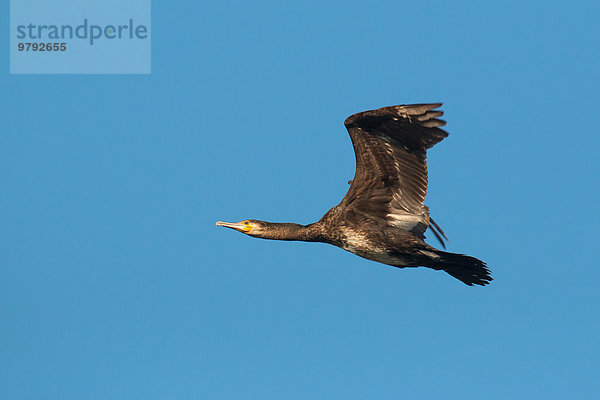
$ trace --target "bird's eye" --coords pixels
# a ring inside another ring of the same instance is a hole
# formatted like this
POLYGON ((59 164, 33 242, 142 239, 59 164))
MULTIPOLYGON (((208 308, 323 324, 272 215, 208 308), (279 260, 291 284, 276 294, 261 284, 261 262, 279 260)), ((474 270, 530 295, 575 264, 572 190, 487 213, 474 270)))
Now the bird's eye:
POLYGON ((247 221, 245 221, 244 224, 247 225, 250 223, 247 221))

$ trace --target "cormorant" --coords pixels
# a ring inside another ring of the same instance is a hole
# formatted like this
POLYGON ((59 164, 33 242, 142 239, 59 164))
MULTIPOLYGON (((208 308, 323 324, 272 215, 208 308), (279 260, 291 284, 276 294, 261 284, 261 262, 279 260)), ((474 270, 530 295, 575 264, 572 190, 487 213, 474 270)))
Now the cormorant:
POLYGON ((444 233, 429 216, 429 208, 424 204, 428 181, 426 161, 426 151, 449 135, 441 127, 447 123, 439 118, 444 114, 438 109, 443 103, 391 106, 355 114, 344 120, 353 144, 356 158, 356 171, 347 193, 340 203, 331 209, 317 222, 306 225, 291 223, 275 223, 249 219, 237 223, 217 222, 218 226, 228 227, 257 238, 280 240, 291 240, 328 243, 342 248, 364 258, 400 268, 421 266, 444 271, 468 285, 487 285, 492 279, 485 262, 473 257, 442 251, 425 243, 425 231, 429 227, 443 246, 444 233))

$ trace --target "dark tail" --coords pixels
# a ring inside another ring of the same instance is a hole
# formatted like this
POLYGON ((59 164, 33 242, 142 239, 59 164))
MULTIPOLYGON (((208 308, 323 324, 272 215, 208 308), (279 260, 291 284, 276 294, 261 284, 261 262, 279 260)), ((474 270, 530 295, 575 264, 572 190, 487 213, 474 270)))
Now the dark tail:
POLYGON ((436 250, 435 252, 441 259, 434 259, 434 269, 443 270, 452 276, 458 279, 469 286, 476 285, 484 286, 488 284, 492 281, 491 273, 484 262, 476 258, 465 255, 452 253, 436 250))

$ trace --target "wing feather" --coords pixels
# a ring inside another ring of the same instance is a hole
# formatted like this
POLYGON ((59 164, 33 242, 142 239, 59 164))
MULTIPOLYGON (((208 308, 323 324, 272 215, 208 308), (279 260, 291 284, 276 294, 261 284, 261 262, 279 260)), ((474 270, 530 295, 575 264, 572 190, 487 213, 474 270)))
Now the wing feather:
POLYGON ((340 204, 346 210, 348 218, 365 219, 382 220, 410 231, 424 239, 424 232, 429 225, 429 208, 424 204, 428 181, 426 159, 426 151, 449 135, 441 128, 446 122, 438 118, 443 115, 443 111, 437 109, 442 103, 428 104, 403 105, 380 108, 355 114, 346 119, 345 125, 349 133, 354 147, 356 159, 356 174, 346 195, 340 204))

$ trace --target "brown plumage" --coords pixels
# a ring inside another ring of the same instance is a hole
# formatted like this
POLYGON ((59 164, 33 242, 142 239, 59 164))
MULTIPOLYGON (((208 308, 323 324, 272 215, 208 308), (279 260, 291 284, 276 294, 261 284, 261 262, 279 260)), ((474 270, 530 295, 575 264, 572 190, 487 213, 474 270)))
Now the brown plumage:
POLYGON ((422 266, 444 271, 468 285, 487 285, 492 279, 485 263, 473 257, 438 250, 424 242, 426 230, 428 226, 443 246, 444 231, 429 217, 429 209, 424 203, 427 191, 428 180, 426 160, 426 151, 449 135, 440 128, 446 124, 440 118, 444 112, 437 110, 442 103, 391 106, 355 114, 346 119, 345 124, 353 143, 356 159, 356 173, 345 196, 339 204, 328 211, 318 222, 307 225, 272 223, 256 220, 246 220, 239 223, 218 222, 217 225, 232 228, 252 236, 267 239, 313 241, 329 243, 368 259, 401 268, 422 266))

